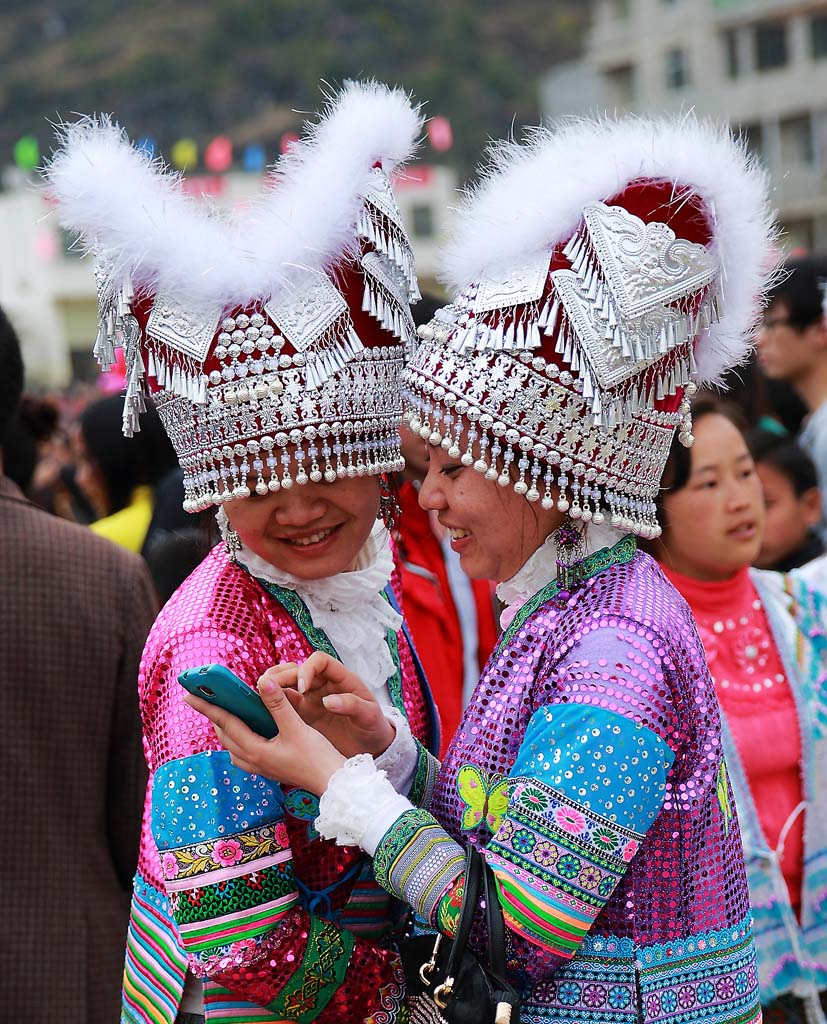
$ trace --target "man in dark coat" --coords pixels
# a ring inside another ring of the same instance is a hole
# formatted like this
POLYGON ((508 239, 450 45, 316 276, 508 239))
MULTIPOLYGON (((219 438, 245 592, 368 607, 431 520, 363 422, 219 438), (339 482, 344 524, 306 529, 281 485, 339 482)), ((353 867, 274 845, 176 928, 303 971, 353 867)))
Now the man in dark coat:
MULTIPOLYGON (((136 865, 145 780, 137 697, 137 670, 143 644, 155 614, 155 597, 143 561, 81 527, 53 517, 27 501, 14 483, 3 475, 0 461, 0 800, 4 838, 0 845, 0 964, 0 1014, 4 1020, 34 1024, 111 1024, 118 1020, 123 957, 132 878, 136 865)), ((18 339, 0 310, 0 447, 23 388, 23 370, 18 339)))

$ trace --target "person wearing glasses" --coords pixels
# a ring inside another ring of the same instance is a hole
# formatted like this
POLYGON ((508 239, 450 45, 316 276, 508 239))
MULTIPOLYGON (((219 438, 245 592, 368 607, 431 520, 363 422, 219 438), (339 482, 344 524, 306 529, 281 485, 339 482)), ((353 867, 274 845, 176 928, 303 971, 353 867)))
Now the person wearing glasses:
POLYGON ((768 304, 758 336, 758 359, 762 370, 768 379, 785 381, 793 387, 809 410, 798 439, 816 464, 823 501, 827 501, 827 325, 824 312, 824 284, 827 279, 827 254, 808 256, 788 261, 785 267, 787 275, 771 289, 768 304))

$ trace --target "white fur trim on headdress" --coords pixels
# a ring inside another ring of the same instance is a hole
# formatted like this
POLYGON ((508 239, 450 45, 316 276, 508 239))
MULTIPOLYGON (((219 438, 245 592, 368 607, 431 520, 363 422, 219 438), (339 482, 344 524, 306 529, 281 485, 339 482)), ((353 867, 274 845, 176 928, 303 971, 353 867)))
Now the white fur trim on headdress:
POLYGON ((587 203, 608 199, 637 179, 665 180, 698 193, 712 216, 713 249, 721 264, 722 318, 700 336, 695 350, 699 381, 717 381, 725 370, 743 360, 749 351, 749 335, 759 311, 759 300, 773 271, 772 246, 776 234, 768 201, 767 176, 742 142, 733 138, 727 128, 686 115, 665 119, 567 120, 549 128, 534 129, 526 146, 509 141, 493 145, 481 182, 467 193, 458 211, 452 240, 443 254, 442 277, 457 291, 481 278, 524 263, 572 235, 587 203))
POLYGON ((129 276, 136 285, 175 296, 181 304, 225 306, 273 297, 305 269, 327 270, 356 245, 356 220, 374 163, 380 163, 387 175, 411 156, 422 125, 422 116, 405 92, 373 82, 350 82, 268 177, 261 196, 237 218, 226 219, 183 193, 178 176, 130 145, 123 130, 106 117, 87 118, 63 127, 61 142, 45 174, 49 189, 59 203, 61 224, 83 236, 88 249, 104 249, 113 279, 129 276))

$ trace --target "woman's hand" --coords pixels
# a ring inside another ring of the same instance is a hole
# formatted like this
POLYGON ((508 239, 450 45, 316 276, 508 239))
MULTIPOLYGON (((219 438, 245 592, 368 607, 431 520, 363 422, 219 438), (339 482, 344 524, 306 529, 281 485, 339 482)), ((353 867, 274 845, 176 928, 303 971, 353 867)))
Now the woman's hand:
POLYGON ((192 695, 186 695, 185 702, 212 721, 219 741, 230 754, 233 764, 247 772, 264 776, 286 786, 306 789, 318 796, 323 794, 333 773, 344 764, 345 758, 320 732, 304 722, 292 705, 285 690, 276 683, 262 677, 259 687, 261 695, 279 730, 279 734, 270 741, 255 733, 233 714, 192 695))
POLYGON ((375 757, 384 752, 394 739, 395 730, 371 691, 359 677, 345 668, 339 661, 317 650, 302 664, 286 663, 275 666, 263 674, 258 685, 260 692, 264 683, 273 683, 284 690, 290 702, 303 721, 325 736, 339 752, 348 757, 361 753, 368 753, 375 757))

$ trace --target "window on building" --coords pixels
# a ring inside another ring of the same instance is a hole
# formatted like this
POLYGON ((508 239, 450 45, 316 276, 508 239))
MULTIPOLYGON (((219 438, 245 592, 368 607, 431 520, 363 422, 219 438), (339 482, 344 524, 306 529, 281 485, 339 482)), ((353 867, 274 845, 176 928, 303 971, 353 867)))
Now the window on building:
POLYGON ((623 65, 609 69, 605 74, 605 82, 609 96, 610 103, 620 107, 633 105, 636 97, 636 70, 634 65, 623 65))
POLYGON ((678 90, 683 88, 690 84, 689 63, 686 51, 678 48, 667 51, 665 58, 665 74, 666 84, 669 89, 678 90))
POLYGON ((79 259, 83 256, 84 252, 82 245, 78 242, 76 233, 60 227, 58 229, 61 251, 64 256, 70 259, 79 259))
POLYGON ((812 18, 810 25, 811 33, 811 50, 813 58, 822 58, 827 57, 827 16, 818 16, 812 18))
POLYGON ((434 226, 433 209, 431 205, 421 204, 414 204, 411 209, 412 232, 415 238, 429 238, 434 236, 434 226))
POLYGON ((763 160, 764 159, 763 140, 763 133, 761 124, 757 122, 740 125, 740 135, 743 138, 749 152, 763 160))
POLYGON ((728 78, 733 79, 737 77, 739 73, 738 42, 737 35, 734 29, 730 29, 723 32, 721 38, 725 71, 728 78))
POLYGON ((786 249, 791 250, 801 249, 807 251, 813 251, 815 239, 815 225, 813 220, 796 220, 786 222, 781 224, 782 232, 782 241, 786 249))
POLYGON ((768 70, 786 65, 788 61, 787 30, 786 22, 767 22, 756 26, 755 32, 755 65, 758 70, 768 70))
POLYGON ((809 113, 798 116, 782 119, 779 124, 780 140, 780 152, 782 167, 805 167, 814 166, 815 159, 812 119, 809 113))

